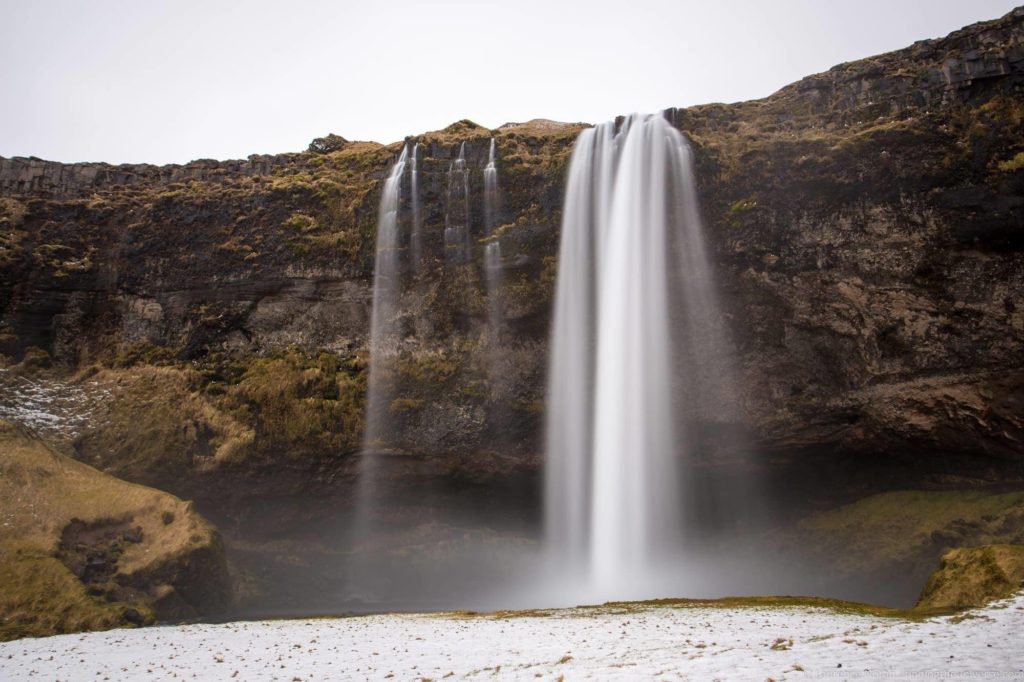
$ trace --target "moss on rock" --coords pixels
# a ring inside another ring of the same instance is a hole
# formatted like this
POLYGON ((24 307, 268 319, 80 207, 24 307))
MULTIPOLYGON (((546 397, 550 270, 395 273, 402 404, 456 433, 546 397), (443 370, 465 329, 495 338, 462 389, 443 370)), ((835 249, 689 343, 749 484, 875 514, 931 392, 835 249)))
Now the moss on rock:
POLYGON ((244 423, 251 424, 254 434, 253 451, 262 457, 277 458, 321 457, 353 452, 358 449, 363 430, 363 409, 366 375, 357 357, 343 358, 325 352, 313 357, 292 349, 275 357, 252 359, 238 382, 228 386, 218 403, 244 423))
POLYGON ((74 444, 77 456, 90 464, 131 481, 162 487, 190 472, 208 470, 227 462, 236 462, 246 458, 255 438, 252 428, 215 406, 197 391, 202 378, 196 371, 179 367, 156 367, 142 365, 121 370, 111 369, 98 372, 92 379, 110 388, 110 395, 97 416, 74 444))
POLYGON ((292 347, 268 357, 225 356, 187 367, 177 364, 160 367, 141 365, 100 370, 91 378, 110 391, 99 413, 74 443, 76 457, 115 475, 190 496, 196 494, 196 477, 228 467, 258 467, 284 460, 344 456, 358 450, 362 435, 366 368, 360 355, 340 356, 325 351, 312 356, 292 347))
POLYGON ((969 491, 897 491, 870 496, 850 504, 805 518, 787 533, 782 543, 788 553, 805 557, 832 584, 860 598, 867 594, 858 586, 871 585, 873 593, 899 604, 909 604, 945 552, 951 549, 996 544, 1024 544, 1024 492, 997 493, 969 491))
POLYGON ((816 554, 833 557, 836 568, 842 572, 861 573, 881 570, 894 565, 923 563, 927 567, 933 566, 939 552, 953 546, 997 541, 1012 542, 1024 535, 1024 492, 994 494, 981 491, 898 491, 874 495, 836 509, 816 514, 800 522, 799 531, 816 554))
POLYGON ((987 545, 979 547, 953 549, 943 555, 939 568, 929 578, 916 605, 917 609, 957 609, 983 606, 991 601, 1011 596, 1024 586, 1024 545, 987 545))

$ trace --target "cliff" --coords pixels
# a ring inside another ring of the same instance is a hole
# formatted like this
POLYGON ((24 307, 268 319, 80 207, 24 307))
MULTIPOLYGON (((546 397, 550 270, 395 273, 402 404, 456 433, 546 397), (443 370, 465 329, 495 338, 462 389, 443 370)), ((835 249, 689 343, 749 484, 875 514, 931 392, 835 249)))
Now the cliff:
MULTIPOLYGON (((668 110, 666 114, 691 142, 741 389, 742 414, 679 415, 703 434, 702 463, 724 466, 742 446, 768 486, 786 486, 820 505, 891 487, 1004 484, 1024 477, 1024 12, 1019 8, 1004 17, 806 78, 762 100, 668 110)), ((62 164, 33 159, 0 159, 0 350, 13 362, 53 363, 55 375, 84 368, 110 392, 94 417, 69 439, 69 452, 108 472, 199 499, 215 520, 259 533, 295 513, 298 490, 346 505, 362 431, 376 212, 384 176, 403 145, 351 142, 332 134, 301 153, 174 166, 62 164)), ((464 121, 405 140, 421 144, 420 183, 424 213, 424 263, 417 270, 404 249, 404 287, 398 315, 403 337, 398 361, 387 378, 393 393, 391 451, 404 455, 394 494, 416 497, 427 480, 472 487, 489 505, 530 494, 540 461, 545 362, 565 171, 579 125, 534 121, 489 130, 464 121), (497 140, 506 335, 500 348, 491 349, 484 327, 488 311, 483 281, 482 173, 490 138, 497 140), (469 169, 473 257, 463 265, 444 264, 448 168, 464 141, 469 169), (495 356, 502 370, 496 383, 486 369, 495 356)))

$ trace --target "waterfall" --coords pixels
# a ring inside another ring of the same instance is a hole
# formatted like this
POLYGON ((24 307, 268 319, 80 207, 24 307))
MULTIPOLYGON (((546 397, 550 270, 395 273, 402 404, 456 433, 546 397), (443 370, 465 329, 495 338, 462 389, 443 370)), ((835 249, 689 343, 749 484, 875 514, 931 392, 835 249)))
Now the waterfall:
POLYGON ((445 234, 445 247, 446 261, 454 263, 464 263, 469 257, 470 250, 469 233, 469 174, 465 159, 465 141, 460 146, 458 157, 449 167, 448 177, 446 223, 445 234))
POLYGON ((496 382, 499 373, 496 368, 496 347, 500 339, 503 313, 502 307, 501 290, 503 283, 502 256, 500 238, 494 235, 497 219, 499 192, 496 162, 496 141, 491 138, 487 163, 484 169, 484 232, 489 240, 485 247, 484 256, 484 266, 489 308, 488 326, 490 334, 492 360, 491 364, 492 384, 496 382))
MULTIPOLYGON (((380 476, 378 455, 385 448, 388 431, 388 407, 392 396, 385 379, 389 363, 397 351, 397 332, 396 317, 401 286, 399 213, 401 202, 401 180, 408 158, 408 146, 404 146, 385 180, 380 201, 378 217, 369 348, 369 369, 362 450, 359 464, 355 511, 352 528, 352 542, 354 547, 370 538, 375 505, 378 501, 378 485, 380 476)), ((358 592, 372 583, 373 571, 363 563, 352 561, 349 589, 358 592)))
POLYGON ((498 185, 496 161, 496 140, 491 137, 487 163, 484 169, 484 211, 485 233, 490 237, 496 225, 496 214, 498 207, 498 185))
POLYGON ((546 416, 545 527, 547 543, 557 563, 572 572, 587 566, 590 530, 589 505, 590 496, 594 350, 595 344, 595 274, 597 242, 602 230, 598 221, 605 217, 608 193, 602 177, 611 173, 614 124, 607 123, 584 131, 580 134, 572 154, 564 205, 554 306, 546 416), (609 166, 608 174, 604 172, 603 165, 609 166))
POLYGON ((395 316, 401 285, 399 251, 400 246, 399 223, 399 213, 401 193, 401 179, 407 162, 408 146, 404 146, 397 160, 392 167, 385 181, 381 196, 378 215, 370 335, 370 350, 366 416, 364 435, 364 454, 378 447, 385 430, 383 422, 387 413, 388 396, 383 388, 381 380, 381 369, 388 356, 394 353, 396 339, 395 316))
MULTIPOLYGON (((505 373, 502 369, 503 356, 501 343, 504 325, 504 309, 502 295, 503 281, 504 283, 501 249, 498 240, 486 244, 484 251, 484 268, 488 299, 488 322, 487 331, 488 373, 491 396, 495 399, 504 393, 507 383, 505 373)), ((498 422, 501 416, 497 412, 492 412, 493 421, 498 422)))
POLYGON ((614 122, 582 131, 572 154, 564 207, 549 370, 545 491, 546 544, 553 559, 577 579, 582 577, 602 597, 639 596, 649 589, 661 560, 679 554, 683 527, 683 491, 679 461, 690 453, 679 413, 680 397, 704 389, 692 380, 693 357, 704 349, 687 346, 716 315, 711 271, 705 252, 688 147, 682 135, 659 114, 627 117, 616 134, 614 122))
POLYGON ((412 220, 412 225, 410 241, 411 255, 414 273, 418 274, 421 266, 422 252, 422 220, 421 201, 419 193, 419 171, 418 166, 420 143, 415 143, 412 150, 410 174, 410 185, 412 220))

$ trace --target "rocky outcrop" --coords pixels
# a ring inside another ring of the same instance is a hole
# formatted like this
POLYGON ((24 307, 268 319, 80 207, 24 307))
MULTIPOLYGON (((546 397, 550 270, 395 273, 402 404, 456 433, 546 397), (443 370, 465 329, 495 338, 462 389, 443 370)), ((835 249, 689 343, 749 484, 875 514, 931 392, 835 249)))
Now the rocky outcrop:
POLYGON ((994 600, 1011 597, 1024 587, 1024 545, 989 545, 967 549, 954 549, 943 556, 939 567, 929 579, 915 608, 922 610, 944 610, 980 607, 994 600))
POLYGON ((924 110, 975 99, 991 85, 996 91, 1024 84, 1024 30, 1021 26, 1021 9, 1018 8, 1001 19, 969 26, 941 39, 922 40, 907 49, 837 66, 824 73, 805 78, 783 89, 779 94, 793 96, 807 101, 816 113, 848 112, 861 119, 896 114, 906 110, 924 110))
POLYGON ((86 163, 64 164, 31 157, 0 158, 0 193, 11 196, 21 195, 44 196, 52 198, 88 197, 93 192, 116 188, 124 189, 135 187, 196 181, 224 182, 232 179, 267 176, 280 166, 291 166, 302 159, 298 154, 252 155, 247 159, 226 161, 198 160, 182 165, 155 166, 148 164, 124 164, 86 163))
POLYGON ((121 481, 55 452, 19 428, 0 421, 0 583, 0 639, 151 623, 155 619, 179 618, 218 612, 230 603, 231 592, 221 540, 216 530, 194 510, 194 505, 155 490, 121 481))
MULTIPOLYGON (((740 449, 756 453, 752 463, 775 483, 821 504, 897 485, 941 485, 1024 480, 1024 187, 1022 9, 1004 17, 804 79, 763 100, 671 110, 666 114, 691 140, 739 383, 740 412, 681 414, 702 437, 700 464, 722 466, 740 449)), ((158 167, 0 159, 0 351, 16 362, 33 346, 45 350, 59 367, 98 365, 113 372, 159 364, 190 378, 153 384, 187 396, 193 430, 170 441, 184 447, 171 457, 176 492, 191 494, 214 482, 217 470, 267 476, 307 465, 325 480, 351 479, 361 423, 377 203, 383 178, 404 143, 380 145, 327 136, 298 154, 158 167), (237 435, 231 457, 214 457, 230 422, 237 435), (278 392, 266 378, 275 373, 287 378, 278 392)), ((444 130, 408 138, 420 144, 420 186, 424 211, 424 261, 417 267, 403 248, 404 288, 397 314, 403 340, 386 380, 393 394, 391 451, 420 463, 411 474, 498 485, 535 476, 540 462, 545 363, 565 169, 579 125, 534 121, 489 130, 463 120, 444 130), (482 170, 491 136, 497 144, 507 337, 493 350, 483 329, 488 309, 482 273, 482 170), (443 243, 449 164, 466 143, 474 258, 467 264, 445 264, 443 243), (504 377, 495 383, 485 368, 496 358, 504 377)), ((160 470, 131 460, 116 443, 139 442, 140 429, 165 415, 144 416, 137 401, 116 404, 77 441, 77 455, 121 473, 160 470)))

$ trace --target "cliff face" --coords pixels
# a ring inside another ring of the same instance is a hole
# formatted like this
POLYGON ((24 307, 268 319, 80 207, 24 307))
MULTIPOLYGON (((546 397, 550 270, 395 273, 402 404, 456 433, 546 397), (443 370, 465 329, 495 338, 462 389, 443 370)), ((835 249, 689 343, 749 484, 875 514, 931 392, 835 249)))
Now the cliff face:
MULTIPOLYGON (((822 463, 827 471, 886 471, 868 483, 1021 480, 1024 469, 1024 10, 1005 17, 804 79, 763 100, 671 110, 666 114, 693 144, 709 241, 713 247, 741 390, 742 416, 701 417, 707 461, 728 456, 713 434, 738 431, 766 469, 822 463)), ((73 443, 78 457, 122 475, 191 496, 224 488, 225 476, 265 473, 286 488, 306 480, 350 480, 361 437, 377 203, 384 176, 403 145, 350 142, 333 135, 315 141, 305 153, 163 167, 52 163, 33 159, 0 159, 0 351, 17 362, 31 346, 44 349, 58 366, 94 366, 113 396, 73 443), (148 435, 167 433, 158 445, 148 435)), ((489 131, 466 121, 421 137, 420 182, 424 215, 424 263, 415 269, 407 251, 399 323, 404 332, 398 360, 389 371, 394 450, 412 456, 411 475, 491 482, 532 475, 539 468, 547 339, 565 172, 578 125, 536 121, 489 131), (497 141, 506 333, 500 349, 491 348, 484 328, 488 307, 483 281, 482 169, 491 136, 497 141), (465 141, 474 255, 468 264, 445 264, 443 235, 449 199, 447 170, 465 141), (497 356, 501 379, 495 382, 486 368, 497 356)))
POLYGON ((841 66, 791 85, 766 100, 725 107, 714 105, 677 112, 676 120, 699 144, 708 227, 715 238, 745 374, 744 387, 758 442, 774 450, 827 449, 862 456, 876 454, 904 460, 913 470, 994 479, 1019 476, 1022 396, 1020 350, 1024 319, 1021 312, 1024 187, 1022 175, 1022 10, 1000 20, 968 27, 944 39, 920 42, 905 50, 841 66))

